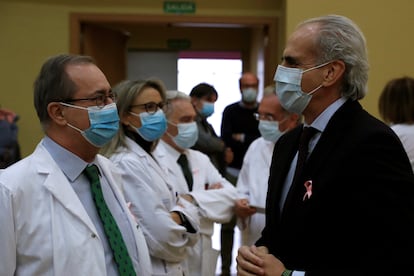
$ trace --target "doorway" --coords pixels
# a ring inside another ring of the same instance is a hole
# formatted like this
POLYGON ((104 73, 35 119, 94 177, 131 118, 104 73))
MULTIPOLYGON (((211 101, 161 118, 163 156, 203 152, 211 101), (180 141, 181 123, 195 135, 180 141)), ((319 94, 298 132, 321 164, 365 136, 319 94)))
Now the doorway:
MULTIPOLYGON (((169 50, 182 51, 240 51, 243 64, 243 71, 250 71, 258 73, 259 63, 263 68, 263 77, 262 81, 265 85, 272 82, 275 69, 278 63, 281 43, 279 29, 280 21, 278 17, 214 16, 193 16, 189 15, 184 17, 172 15, 101 14, 79 13, 72 13, 70 17, 70 53, 92 55, 98 63, 107 64, 126 72, 126 63, 128 50, 165 51, 169 50), (115 55, 109 49, 113 48, 110 44, 115 43, 118 48, 119 41, 112 40, 114 31, 127 38, 123 42, 123 52, 115 55), (99 43, 95 46, 85 47, 84 42, 93 43, 97 39, 87 39, 91 32, 84 32, 92 27, 100 29, 99 35, 104 43, 99 43), (105 28, 112 39, 105 39, 105 28), (95 49, 93 53, 87 51, 91 48, 95 49), (98 55, 97 50, 102 51, 98 55)), ((121 81, 127 77, 125 72, 123 78, 119 74, 113 77, 114 71, 105 72, 112 83, 121 81)))

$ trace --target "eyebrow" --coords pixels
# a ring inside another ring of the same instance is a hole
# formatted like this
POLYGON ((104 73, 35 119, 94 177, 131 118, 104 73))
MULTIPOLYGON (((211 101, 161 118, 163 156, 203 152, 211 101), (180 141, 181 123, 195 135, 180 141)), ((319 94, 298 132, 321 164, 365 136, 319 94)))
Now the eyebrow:
POLYGON ((281 60, 282 62, 284 61, 289 65, 300 65, 301 63, 295 58, 291 56, 282 56, 281 60))
POLYGON ((101 89, 97 90, 93 92, 93 95, 104 95, 108 94, 113 93, 112 89, 110 88, 109 90, 101 89))

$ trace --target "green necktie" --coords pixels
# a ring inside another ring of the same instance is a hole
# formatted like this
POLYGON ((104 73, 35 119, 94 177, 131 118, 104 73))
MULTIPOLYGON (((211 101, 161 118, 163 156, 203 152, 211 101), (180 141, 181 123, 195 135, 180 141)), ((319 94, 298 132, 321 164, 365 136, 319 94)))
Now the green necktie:
POLYGON ((188 185, 189 191, 192 191, 193 181, 192 173, 189 167, 188 160, 185 154, 181 154, 176 162, 180 165, 187 183, 188 185))
POLYGON ((90 181, 93 199, 100 217, 103 224, 105 233, 109 242, 109 244, 112 250, 114 258, 118 268, 119 275, 129 275, 133 276, 136 275, 133 266, 132 261, 127 250, 124 240, 115 220, 112 215, 104 199, 102 191, 98 173, 98 169, 96 165, 92 165, 85 168, 83 172, 88 179, 90 181))

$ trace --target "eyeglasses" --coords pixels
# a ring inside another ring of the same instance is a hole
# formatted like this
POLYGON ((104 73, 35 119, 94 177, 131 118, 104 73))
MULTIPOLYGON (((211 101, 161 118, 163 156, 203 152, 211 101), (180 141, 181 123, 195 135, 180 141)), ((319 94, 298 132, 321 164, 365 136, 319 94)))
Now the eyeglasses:
POLYGON ((69 103, 70 103, 78 101, 91 101, 95 102, 97 107, 102 108, 105 106, 108 101, 106 100, 109 98, 114 102, 116 102, 116 94, 115 94, 112 92, 111 91, 108 95, 102 94, 100 94, 95 97, 88 98, 72 99, 67 99, 62 102, 69 103))
POLYGON ((160 109, 163 109, 165 105, 165 103, 163 102, 158 103, 152 102, 147 102, 149 103, 141 104, 131 105, 130 108, 136 107, 145 108, 145 111, 151 115, 157 112, 159 108, 160 109))
POLYGON ((253 116, 254 114, 255 119, 259 121, 259 120, 274 121, 275 121, 275 117, 274 119, 273 115, 269 114, 262 114, 262 115, 258 113, 254 113, 253 116))

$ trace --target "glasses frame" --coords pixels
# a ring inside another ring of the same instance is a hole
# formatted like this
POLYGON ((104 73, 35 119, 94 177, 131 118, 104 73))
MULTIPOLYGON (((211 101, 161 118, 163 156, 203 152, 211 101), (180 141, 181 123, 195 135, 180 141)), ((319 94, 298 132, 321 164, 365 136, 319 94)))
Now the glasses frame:
POLYGON ((144 107, 146 112, 150 114, 151 115, 155 114, 159 109, 164 110, 164 108, 166 105, 166 103, 164 102, 154 103, 156 102, 149 102, 142 104, 138 104, 132 105, 131 104, 130 109, 136 107, 144 107))
POLYGON ((97 96, 88 98, 83 98, 67 99, 62 102, 67 103, 71 103, 79 101, 94 101, 96 105, 98 108, 102 108, 106 105, 108 97, 109 98, 113 101, 111 102, 116 102, 116 94, 112 92, 111 91, 108 95, 102 94, 98 94, 97 96))
POLYGON ((263 120, 270 121, 274 122, 272 121, 278 121, 271 115, 261 115, 258 113, 254 113, 253 115, 256 120, 258 121, 263 120))

